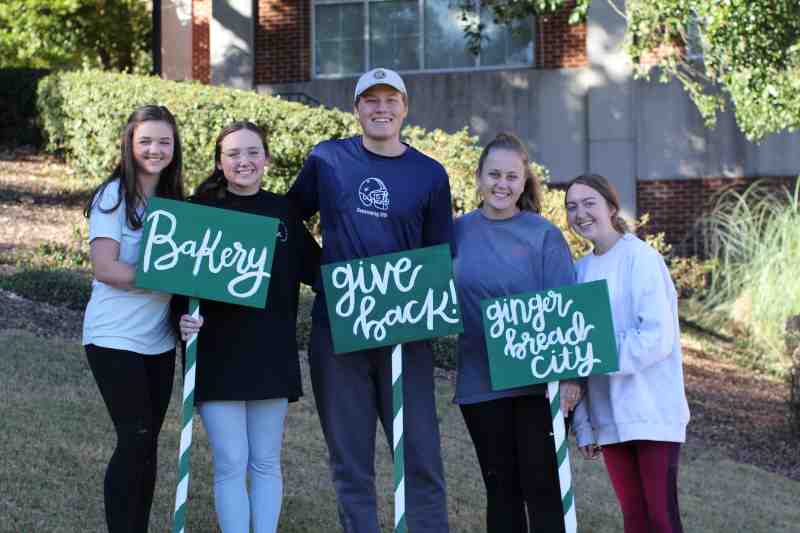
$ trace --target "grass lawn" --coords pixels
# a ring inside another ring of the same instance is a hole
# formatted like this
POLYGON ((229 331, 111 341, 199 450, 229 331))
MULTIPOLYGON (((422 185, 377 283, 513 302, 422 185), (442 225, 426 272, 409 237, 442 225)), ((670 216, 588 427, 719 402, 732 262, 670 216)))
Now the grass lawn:
MULTIPOLYGON (((114 442, 111 423, 92 378, 81 347, 73 341, 41 339, 23 331, 0 331, 0 414, 4 424, 0 444, 0 532, 103 532, 102 476, 114 442)), ((685 531, 694 533, 731 532, 796 532, 800 523, 800 483, 751 466, 736 463, 689 441, 684 450, 679 483, 685 531)), ((309 382, 304 383, 307 396, 290 408, 283 454, 285 498, 279 531, 283 533, 338 532, 334 495, 327 466, 327 454, 317 419, 309 382)), ((454 533, 483 532, 484 514, 483 488, 472 445, 457 409, 449 402, 453 387, 445 380, 439 380, 437 393, 448 485, 451 528, 454 533)), ((601 461, 586 462, 572 456, 579 528, 582 533, 620 533, 621 518, 601 461)), ((180 382, 178 378, 161 440, 159 480, 151 520, 151 532, 169 531, 173 503, 179 433, 180 382)), ((195 426, 187 532, 217 532, 213 508, 210 455, 204 431, 196 417, 195 426)), ((391 531, 391 463, 385 439, 379 434, 378 469, 381 518, 385 531, 391 531)))

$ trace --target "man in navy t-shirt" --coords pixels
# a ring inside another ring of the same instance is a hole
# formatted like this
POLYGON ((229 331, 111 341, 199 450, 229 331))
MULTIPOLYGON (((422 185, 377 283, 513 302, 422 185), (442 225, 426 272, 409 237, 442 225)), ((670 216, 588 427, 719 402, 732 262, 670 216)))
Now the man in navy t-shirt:
MULTIPOLYGON (((305 220, 319 212, 323 238, 322 263, 332 263, 451 242, 453 227, 449 179, 443 166, 400 140, 400 131, 409 109, 405 84, 397 72, 380 68, 365 73, 357 82, 353 104, 363 132, 360 136, 323 142, 315 146, 288 195, 305 220)), ((318 411, 329 452, 333 482, 338 497, 340 519, 345 533, 375 533, 379 531, 374 473, 375 425, 379 418, 392 447, 392 396, 390 347, 335 355, 324 298, 320 292, 315 302, 310 352, 311 377, 318 411)), ((414 533, 446 533, 448 529, 445 487, 434 393, 433 358, 428 341, 403 344, 403 362, 406 515, 407 528, 414 533)))

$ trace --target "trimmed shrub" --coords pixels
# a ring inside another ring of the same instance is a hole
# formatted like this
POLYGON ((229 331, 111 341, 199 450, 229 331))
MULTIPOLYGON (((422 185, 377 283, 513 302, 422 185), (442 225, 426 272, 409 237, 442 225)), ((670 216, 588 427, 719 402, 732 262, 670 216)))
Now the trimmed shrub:
POLYGON ((173 82, 150 77, 91 71, 52 74, 40 82, 37 105, 50 150, 62 150, 71 167, 91 180, 98 181, 109 174, 119 157, 119 137, 128 115, 138 106, 153 103, 167 106, 176 117, 183 145, 185 175, 189 190, 212 171, 214 142, 220 130, 234 120, 249 119, 268 131, 272 161, 266 186, 271 190, 283 193, 294 178, 313 145, 328 138, 339 138, 355 133, 357 124, 352 116, 341 112, 309 107, 256 93, 186 82, 173 82))
POLYGON ((789 387, 789 398, 788 402, 792 421, 792 427, 797 434, 800 435, 800 315, 795 315, 786 320, 785 331, 785 343, 786 353, 790 364, 790 368, 787 374, 787 383, 789 387))
MULTIPOLYGON (((37 103, 48 149, 62 151, 73 168, 95 182, 108 175, 119 156, 119 135, 127 117, 136 106, 155 103, 167 106, 176 115, 184 150, 185 175, 190 189, 211 172, 214 139, 223 127, 234 120, 249 119, 268 131, 272 161, 265 187, 276 192, 284 192, 295 178, 312 147, 323 140, 350 136, 361 131, 353 114, 331 109, 313 108, 258 93, 186 82, 173 82, 151 77, 92 71, 54 73, 40 82, 37 103)), ((465 129, 452 134, 409 126, 402 132, 409 143, 442 163, 450 175, 455 214, 460 215, 476 206, 474 174, 481 148, 476 137, 470 136, 465 129)), ((560 213, 564 195, 554 192, 555 196, 546 195, 546 204, 551 211, 560 213)), ((546 178, 546 170, 537 166, 538 173, 546 178)))
MULTIPOLYGON (((37 104, 49 149, 62 151, 73 168, 95 182, 108 175, 119 156, 119 135, 127 117, 135 107, 150 103, 164 104, 174 113, 178 122, 184 150, 185 174, 189 190, 211 172, 214 140, 222 127, 235 120, 248 119, 268 130, 273 163, 268 172, 266 188, 279 193, 288 189, 314 145, 326 139, 347 137, 360 131, 353 114, 330 109, 314 108, 251 92, 184 82, 172 82, 156 78, 94 71, 54 73, 40 82, 37 104)), ((477 205, 474 174, 481 149, 476 137, 469 135, 466 129, 451 134, 438 130, 428 131, 410 125, 402 132, 408 143, 442 163, 449 173, 456 217, 471 210, 477 205)), ((566 222, 563 210, 564 192, 545 188, 542 214, 566 231, 566 222)), ((573 234, 564 232, 577 255, 587 249, 573 234)), ((545 182, 550 176, 545 168, 534 164, 535 171, 545 182)))

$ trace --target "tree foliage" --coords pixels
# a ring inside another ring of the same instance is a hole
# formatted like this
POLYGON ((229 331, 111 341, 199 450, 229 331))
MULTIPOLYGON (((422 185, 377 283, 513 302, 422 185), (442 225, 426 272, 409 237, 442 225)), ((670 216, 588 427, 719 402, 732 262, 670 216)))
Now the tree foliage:
POLYGON ((557 12, 565 8, 571 8, 570 23, 578 23, 585 18, 591 0, 458 0, 458 4, 461 10, 461 21, 467 43, 467 48, 474 53, 479 53, 481 40, 485 37, 483 33, 485 26, 481 21, 479 10, 491 9, 495 23, 510 25, 517 21, 533 16, 541 16, 557 12))
POLYGON ((732 103, 738 124, 751 140, 758 140, 769 133, 800 128, 800 0, 628 0, 627 5, 628 27, 625 46, 638 66, 638 73, 646 77, 650 70, 645 59, 652 58, 651 50, 661 50, 656 56, 661 78, 677 77, 689 93, 709 125, 713 125, 718 111, 723 110, 729 97, 732 103), (694 41, 702 58, 691 60, 686 52, 686 45, 694 41))
POLYGON ((151 22, 148 3, 141 0, 3 0, 0 4, 0 68, 26 67, 31 68, 61 68, 94 67, 106 70, 131 71, 141 71, 148 68, 151 30, 151 22))
MULTIPOLYGON (((612 4, 627 21, 625 47, 636 65, 637 76, 648 78, 655 71, 661 81, 677 78, 691 96, 708 125, 713 126, 719 111, 724 110, 728 102, 732 103, 738 126, 752 140, 759 140, 769 133, 800 128, 800 0, 626 0, 593 0, 612 4)), ((570 22, 575 23, 585 19, 591 0, 483 0, 481 4, 492 9, 498 22, 507 23, 533 15, 544 15, 562 9, 571 9, 570 22)), ((481 24, 471 24, 464 29, 470 48, 480 41, 481 24)), ((462 0, 463 13, 474 12, 476 4, 473 0, 462 0)))

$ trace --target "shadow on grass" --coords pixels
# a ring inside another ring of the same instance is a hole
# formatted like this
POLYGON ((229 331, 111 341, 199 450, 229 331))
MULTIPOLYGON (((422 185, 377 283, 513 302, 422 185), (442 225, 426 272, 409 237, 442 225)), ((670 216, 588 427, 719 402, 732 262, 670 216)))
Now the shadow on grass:
POLYGON ((682 330, 690 329, 698 333, 719 341, 727 343, 734 343, 736 339, 734 337, 723 334, 718 331, 705 326, 696 321, 684 318, 680 318, 680 325, 682 330))
POLYGON ((0 190, 0 202, 14 202, 25 203, 34 206, 38 205, 45 206, 82 207, 87 203, 95 186, 74 190, 50 189, 38 190, 22 185, 13 184, 13 185, 6 184, 0 190))
POLYGON ((35 301, 68 308, 74 310, 83 310, 88 302, 91 291, 91 277, 88 273, 70 269, 35 269, 21 268, 10 274, 0 276, 0 288, 11 291, 25 298, 35 301))

